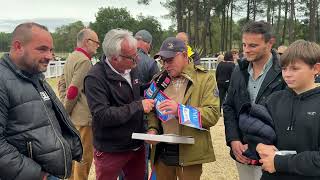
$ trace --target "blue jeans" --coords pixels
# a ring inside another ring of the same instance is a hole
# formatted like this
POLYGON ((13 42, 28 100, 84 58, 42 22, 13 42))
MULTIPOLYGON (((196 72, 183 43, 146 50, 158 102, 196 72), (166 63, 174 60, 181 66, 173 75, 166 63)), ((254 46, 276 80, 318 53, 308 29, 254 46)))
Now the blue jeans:
POLYGON ((60 180, 60 179, 54 176, 50 175, 48 175, 47 180, 60 180))

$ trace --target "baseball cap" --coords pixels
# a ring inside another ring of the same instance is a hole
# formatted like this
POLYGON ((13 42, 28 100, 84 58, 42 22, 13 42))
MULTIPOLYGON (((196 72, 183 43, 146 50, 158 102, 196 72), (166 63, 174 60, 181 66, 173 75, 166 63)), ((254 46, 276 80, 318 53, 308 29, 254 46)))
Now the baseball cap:
POLYGON ((160 50, 157 54, 162 58, 166 59, 175 57, 178 52, 182 52, 187 51, 187 48, 185 44, 182 40, 180 40, 175 37, 167 37, 163 42, 160 48, 160 50))
POLYGON ((144 30, 140 30, 135 34, 135 38, 137 39, 140 39, 148 43, 152 43, 152 36, 148 31, 143 29, 144 30))

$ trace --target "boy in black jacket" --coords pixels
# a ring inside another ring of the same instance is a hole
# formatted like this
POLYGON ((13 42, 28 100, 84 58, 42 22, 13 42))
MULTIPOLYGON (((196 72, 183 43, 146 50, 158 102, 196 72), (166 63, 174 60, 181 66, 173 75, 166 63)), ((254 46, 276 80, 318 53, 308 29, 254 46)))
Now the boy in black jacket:
POLYGON ((303 180, 320 179, 320 111, 319 107, 320 97, 320 88, 314 83, 314 79, 320 70, 320 45, 303 40, 299 40, 291 44, 281 57, 282 75, 289 88, 276 92, 269 97, 265 105, 270 113, 274 123, 277 140, 274 146, 260 143, 256 149, 261 158, 260 162, 264 171, 261 179, 266 180, 284 180, 288 179, 293 180, 303 180))

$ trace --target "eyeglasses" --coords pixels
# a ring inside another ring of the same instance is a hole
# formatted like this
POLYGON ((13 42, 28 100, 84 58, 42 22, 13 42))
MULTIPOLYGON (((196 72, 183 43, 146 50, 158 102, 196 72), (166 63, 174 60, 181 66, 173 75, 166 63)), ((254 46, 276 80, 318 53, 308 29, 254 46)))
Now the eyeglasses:
POLYGON ((163 64, 165 63, 170 64, 173 62, 173 61, 175 57, 170 58, 162 59, 161 60, 163 64))
POLYGON ((164 63, 171 64, 173 62, 176 57, 184 53, 185 52, 177 52, 175 56, 170 58, 162 59, 161 60, 164 65, 164 63))
POLYGON ((97 44, 98 45, 100 45, 100 42, 98 41, 96 41, 92 39, 88 39, 88 40, 93 42, 97 44))
POLYGON ((138 58, 138 55, 135 55, 134 57, 122 55, 118 55, 121 57, 129 59, 133 62, 136 62, 138 58))

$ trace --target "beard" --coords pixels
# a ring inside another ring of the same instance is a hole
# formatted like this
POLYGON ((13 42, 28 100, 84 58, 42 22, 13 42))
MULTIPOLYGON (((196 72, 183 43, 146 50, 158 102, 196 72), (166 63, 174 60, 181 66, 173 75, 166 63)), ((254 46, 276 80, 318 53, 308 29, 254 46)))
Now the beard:
POLYGON ((39 60, 32 58, 28 52, 25 52, 21 58, 20 60, 22 67, 22 69, 32 74, 36 74, 44 72, 47 70, 47 65, 49 64, 50 60, 51 59, 41 59, 39 60))

